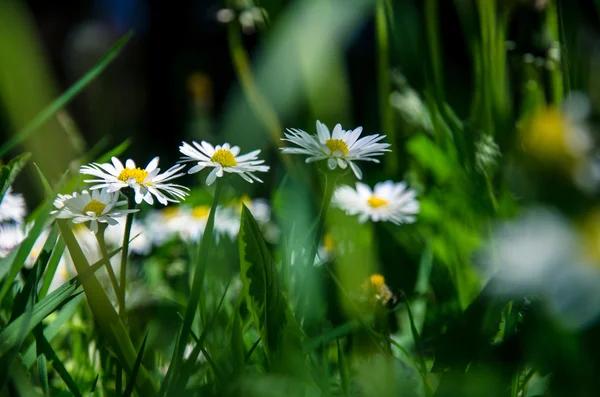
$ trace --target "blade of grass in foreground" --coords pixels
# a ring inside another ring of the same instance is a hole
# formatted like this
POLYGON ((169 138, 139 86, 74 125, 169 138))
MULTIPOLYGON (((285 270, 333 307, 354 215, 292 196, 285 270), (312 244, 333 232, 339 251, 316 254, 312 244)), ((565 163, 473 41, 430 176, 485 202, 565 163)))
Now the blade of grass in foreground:
POLYGON ((4 156, 7 152, 20 143, 34 132, 48 120, 58 111, 65 106, 77 95, 93 81, 114 59, 119 53, 122 48, 132 36, 132 31, 129 31, 122 37, 117 42, 108 52, 105 56, 101 58, 97 64, 81 78, 61 95, 40 112, 36 117, 10 139, 0 147, 0 157, 4 156))

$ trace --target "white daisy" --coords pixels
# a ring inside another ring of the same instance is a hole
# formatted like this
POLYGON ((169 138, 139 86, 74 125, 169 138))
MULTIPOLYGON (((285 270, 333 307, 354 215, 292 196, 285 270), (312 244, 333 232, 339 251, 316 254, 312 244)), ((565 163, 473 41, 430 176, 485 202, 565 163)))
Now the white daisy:
POLYGON ((133 160, 129 159, 126 161, 125 166, 116 158, 112 157, 112 164, 108 163, 99 164, 94 162, 90 165, 82 166, 80 173, 94 176, 100 179, 84 180, 88 183, 99 183, 90 189, 107 188, 108 192, 114 192, 118 191, 122 188, 129 187, 135 191, 135 200, 138 205, 144 200, 149 204, 154 204, 153 194, 161 204, 165 205, 169 202, 178 202, 184 199, 187 194, 188 187, 166 182, 183 175, 183 173, 177 173, 185 167, 182 165, 175 165, 163 173, 159 174, 161 168, 157 168, 159 160, 157 156, 149 162, 145 169, 137 168, 133 160))
POLYGON ((15 224, 0 224, 0 257, 5 257, 16 247, 24 240, 25 234, 21 225, 15 224))
POLYGON ((240 150, 239 146, 231 146, 227 143, 214 147, 203 140, 199 145, 196 141, 192 141, 193 146, 185 142, 180 147, 180 151, 186 156, 182 158, 181 162, 197 162, 197 164, 188 170, 189 174, 196 173, 207 167, 213 167, 206 180, 206 184, 210 185, 215 181, 217 177, 222 177, 225 172, 237 174, 250 183, 254 181, 263 182, 253 173, 258 172, 267 172, 270 167, 262 164, 265 162, 256 158, 261 150, 255 150, 249 153, 239 156, 240 150))
POLYGON ((356 190, 348 186, 341 186, 336 189, 333 199, 333 203, 350 215, 358 215, 360 223, 364 223, 369 217, 373 222, 384 221, 389 221, 395 224, 413 223, 420 209, 419 203, 416 199, 416 192, 408 188, 405 182, 395 183, 391 181, 377 183, 372 191, 369 186, 359 182, 356 183, 356 190))
POLYGON ((23 223, 26 212, 26 203, 21 194, 16 194, 12 192, 12 187, 9 187, 4 196, 0 201, 0 221, 13 221, 17 223, 23 223))
POLYGON ((371 135, 359 138, 363 130, 360 126, 352 131, 344 131, 340 123, 335 126, 332 133, 322 122, 316 121, 317 135, 310 135, 301 129, 289 129, 282 140, 290 142, 300 146, 292 148, 282 148, 282 153, 297 154, 305 154, 311 156, 306 159, 307 163, 320 160, 327 160, 328 167, 332 170, 338 167, 345 169, 349 165, 358 179, 362 179, 362 173, 358 166, 353 161, 370 161, 378 163, 380 161, 372 157, 382 155, 389 150, 390 143, 377 143, 386 137, 382 135, 371 135))
POLYGON ((124 210, 115 208, 116 206, 125 204, 125 201, 118 202, 119 194, 116 192, 108 192, 106 188, 101 190, 93 190, 91 193, 85 190, 80 193, 82 194, 75 193, 70 197, 58 202, 58 210, 51 212, 57 214, 57 218, 66 219, 72 219, 72 223, 79 223, 90 222, 90 229, 94 232, 98 232, 98 222, 114 225, 118 224, 116 218, 125 216, 130 213, 138 210, 124 210))

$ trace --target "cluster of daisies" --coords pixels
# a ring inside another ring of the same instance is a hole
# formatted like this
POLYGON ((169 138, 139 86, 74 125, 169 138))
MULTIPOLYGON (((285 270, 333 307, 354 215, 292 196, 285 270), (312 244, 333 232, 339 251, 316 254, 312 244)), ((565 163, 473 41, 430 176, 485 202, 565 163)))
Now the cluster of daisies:
MULTIPOLYGON (((260 149, 240 155, 240 148, 227 143, 215 146, 204 141, 181 144, 180 150, 183 155, 179 163, 161 173, 158 156, 151 160, 145 168, 139 168, 131 158, 124 163, 113 156, 110 163, 93 163, 82 166, 80 172, 90 178, 84 181, 91 184, 88 190, 57 196, 53 213, 58 218, 69 219, 75 224, 85 224, 93 233, 106 232, 107 240, 117 239, 124 234, 122 218, 137 211, 136 206, 144 202, 151 205, 156 201, 164 205, 182 202, 189 193, 189 189, 172 181, 184 174, 185 163, 194 163, 186 172, 192 174, 208 168, 207 185, 228 174, 236 174, 250 183, 263 181, 256 175, 270 170, 259 157, 260 149)), ((356 163, 360 161, 379 162, 378 157, 389 151, 390 144, 381 142, 386 136, 370 135, 361 137, 362 127, 346 131, 338 123, 331 133, 326 124, 316 121, 317 134, 312 135, 300 129, 288 129, 283 140, 296 146, 282 148, 282 154, 307 154, 306 163, 324 161, 329 169, 349 169, 360 181, 363 173, 356 163)), ((374 189, 358 181, 355 187, 339 186, 334 192, 333 203, 350 215, 358 216, 359 221, 388 221, 398 224, 414 222, 420 208, 415 193, 403 182, 386 181, 375 185, 374 189)), ((208 218, 209 209, 206 205, 193 207, 183 205, 150 214, 145 228, 134 222, 132 235, 137 235, 136 231, 144 230, 153 237, 154 244, 176 236, 185 240, 197 241, 202 234, 208 218)), ((0 208, 0 236, 8 236, 7 228, 20 229, 21 234, 12 238, 0 237, 0 255, 5 255, 23 239, 25 205, 22 197, 9 191, 2 201, 0 208)), ((215 229, 217 236, 224 235, 234 238, 239 230, 240 206, 240 205, 219 206, 216 215, 215 229)), ((261 225, 268 225, 270 217, 270 209, 267 203, 256 200, 244 200, 261 225)), ((147 251, 149 243, 139 244, 139 252, 147 251)), ((276 240, 277 229, 272 227, 272 237, 276 240)), ((141 238, 141 242, 150 240, 141 238)))
MULTIPOLYGON (((120 218, 137 210, 131 207, 124 208, 128 201, 120 199, 120 192, 126 191, 138 205, 144 202, 151 204, 156 200, 165 206, 170 202, 181 202, 188 194, 188 188, 171 182, 184 174, 184 163, 195 163, 187 172, 191 174, 210 168, 205 184, 210 185, 225 174, 236 174, 251 183, 255 181, 263 182, 256 174, 266 172, 270 169, 258 156, 261 150, 256 150, 240 155, 240 147, 226 144, 214 146, 204 141, 199 143, 194 141, 190 144, 183 141, 180 151, 184 156, 178 164, 161 173, 158 167, 159 157, 153 158, 144 169, 137 167, 133 160, 127 160, 124 164, 114 156, 109 163, 93 163, 82 167, 80 173, 93 177, 84 181, 93 185, 88 190, 70 195, 60 195, 55 202, 57 218, 69 218, 75 223, 89 222, 90 229, 97 233, 100 224, 117 225, 120 218)), ((382 135, 370 135, 361 137, 362 127, 346 131, 338 123, 331 133, 326 125, 317 120, 317 135, 311 135, 301 129, 289 129, 283 139, 297 146, 282 148, 283 153, 308 155, 306 163, 325 160, 330 170, 350 168, 358 179, 362 179, 362 172, 355 162, 361 161, 380 162, 377 158, 389 150, 390 144, 380 142, 386 137, 382 135)), ((406 184, 388 181, 376 185, 373 190, 368 186, 359 182, 355 189, 348 186, 340 186, 334 193, 334 203, 349 214, 359 216, 359 220, 390 221, 397 224, 414 222, 419 207, 415 192, 407 188, 406 184)), ((168 219, 170 224, 176 225, 185 222, 190 225, 189 238, 196 239, 205 226, 204 215, 208 212, 206 208, 196 208, 181 211, 168 219)))
MULTIPOLYGON (((282 153, 299 154, 305 154, 307 163, 324 160, 330 170, 350 168, 358 180, 362 179, 362 172, 355 162, 360 161, 367 161, 379 163, 378 157, 389 151, 390 144, 380 142, 386 137, 382 135, 369 135, 361 138, 362 127, 347 131, 342 128, 341 124, 337 124, 331 133, 325 124, 317 121, 316 125, 317 135, 311 135, 302 130, 289 128, 283 140, 293 143, 298 147, 282 148, 282 153)), ((392 181, 386 181, 375 185, 373 189, 364 183, 357 182, 355 188, 348 186, 340 186, 334 191, 333 204, 343 210, 348 214, 358 216, 360 222, 365 222, 369 219, 375 222, 382 221, 389 221, 396 224, 413 223, 419 211, 419 204, 417 200, 415 191, 408 188, 405 182, 396 183, 392 181)))

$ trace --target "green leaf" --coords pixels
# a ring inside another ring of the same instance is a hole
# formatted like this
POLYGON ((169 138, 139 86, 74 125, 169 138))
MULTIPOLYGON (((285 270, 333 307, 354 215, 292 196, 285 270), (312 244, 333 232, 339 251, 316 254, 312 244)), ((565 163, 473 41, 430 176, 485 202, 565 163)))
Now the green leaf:
POLYGON ((79 285, 76 279, 73 279, 50 294, 38 303, 34 305, 30 316, 25 313, 20 316, 8 325, 0 334, 0 356, 4 355, 12 348, 18 344, 21 337, 29 333, 46 317, 62 305, 71 299, 73 294, 79 285))
MULTIPOLYGON (((77 309, 83 298, 82 294, 78 294, 63 305, 57 315, 52 322, 45 326, 43 332, 45 339, 49 342, 51 341, 58 335, 61 328, 67 320, 70 320, 77 309)), ((36 355, 36 344, 31 344, 23 356, 23 362, 27 368, 30 368, 34 363, 36 355)))
POLYGON ((10 150, 28 137, 40 127, 56 113, 65 106, 77 95, 93 81, 114 59, 132 36, 132 31, 129 31, 122 37, 117 42, 99 61, 96 65, 66 91, 45 108, 30 122, 7 142, 0 147, 0 157, 4 155, 10 150))
POLYGON ((46 358, 52 362, 54 370, 56 371, 72 394, 77 397, 81 397, 82 395, 77 386, 77 385, 66 369, 64 365, 44 336, 41 327, 36 327, 36 342, 40 350, 46 358))
POLYGON ((42 397, 43 395, 38 388, 35 387, 30 376, 22 362, 20 356, 17 356, 13 364, 10 368, 10 377, 13 385, 15 389, 15 395, 24 396, 38 397, 42 397))
POLYGON ((255 220, 246 206, 243 205, 239 237, 241 277, 246 292, 247 304, 261 337, 269 365, 272 371, 286 373, 300 377, 308 378, 301 348, 302 333, 289 308, 286 298, 279 282, 274 261, 255 220))
POLYGON ((242 373, 244 368, 245 362, 245 350, 241 323, 241 319, 238 308, 235 312, 233 322, 232 329, 231 344, 231 348, 233 356, 233 376, 236 377, 242 373))
POLYGON ((128 382, 122 397, 129 397, 132 395, 135 383, 136 378, 140 369, 144 351, 147 340, 148 334, 147 331, 143 341, 137 356, 128 382))
POLYGON ((18 174, 26 164, 29 159, 30 159, 31 155, 30 153, 25 153, 13 158, 7 165, 0 167, 0 203, 8 189, 15 179, 18 174))
MULTIPOLYGON (((127 371, 131 373, 137 354, 126 329, 97 278, 92 274, 80 280, 82 285, 89 305, 100 331, 112 348, 120 362, 127 371)), ((72 231, 65 220, 57 219, 58 224, 78 274, 88 274, 90 269, 88 262, 72 231)), ((140 395, 151 396, 156 394, 156 385, 143 365, 135 382, 140 395)))

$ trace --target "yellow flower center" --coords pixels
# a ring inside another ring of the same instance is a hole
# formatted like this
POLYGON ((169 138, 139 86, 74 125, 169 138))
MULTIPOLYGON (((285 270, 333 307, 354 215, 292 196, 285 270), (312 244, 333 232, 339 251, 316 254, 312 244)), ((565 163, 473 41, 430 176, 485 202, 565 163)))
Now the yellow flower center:
POLYGON ((211 158, 211 161, 218 163, 224 167, 234 167, 237 163, 235 157, 232 152, 226 149, 220 149, 215 152, 211 158))
POLYGON ((209 214, 210 208, 209 206, 205 206, 199 205, 201 206, 195 206, 192 210, 192 214, 193 218, 198 219, 202 219, 208 216, 209 214))
POLYGON ((347 143, 340 139, 328 139, 325 143, 325 144, 328 148, 330 151, 330 155, 334 155, 334 153, 339 152, 341 152, 343 157, 344 156, 348 153, 349 149, 347 143))
POLYGON ((325 250, 328 254, 333 252, 335 247, 335 244, 332 236, 331 233, 326 233, 324 237, 323 238, 323 246, 325 250))
POLYGON ((564 113, 560 110, 556 108, 546 108, 534 114, 521 132, 521 140, 523 145, 527 152, 538 159, 548 163, 569 163, 576 155, 568 145, 567 142, 569 135, 575 128, 564 113))
POLYGON ((105 209, 106 205, 105 203, 96 200, 92 200, 83 208, 83 213, 87 214, 87 212, 92 212, 96 214, 96 216, 100 216, 103 210, 105 209))
POLYGON ((385 279, 383 275, 379 274, 372 274, 370 277, 370 281, 372 286, 376 289, 380 289, 381 287, 385 285, 385 279))
POLYGON ((131 169, 133 168, 125 168, 119 173, 118 179, 126 183, 131 178, 135 179, 135 183, 142 184, 147 176, 148 176, 148 172, 139 168, 131 169))
POLYGON ((368 204, 373 208, 378 208, 382 206, 388 205, 388 201, 381 198, 375 196, 371 196, 367 201, 368 204))
POLYGON ((178 207, 172 206, 174 207, 168 207, 163 209, 162 212, 163 216, 168 220, 172 220, 172 219, 176 218, 179 213, 179 207, 178 207))

